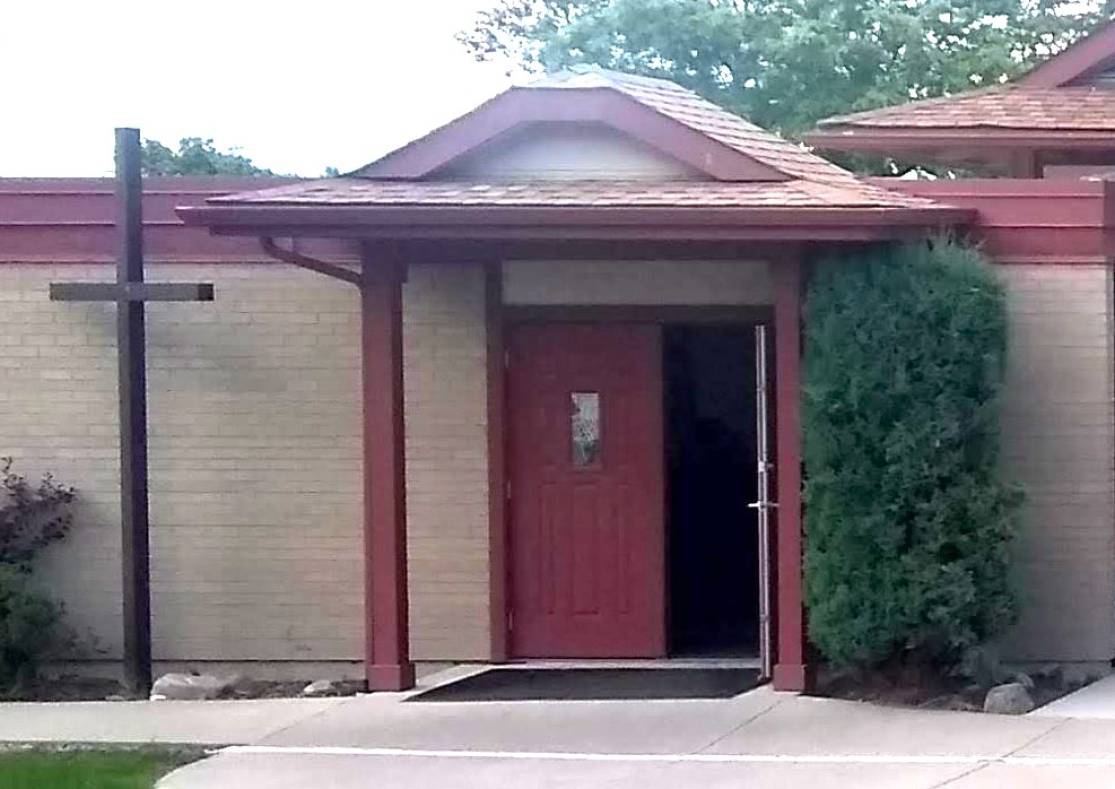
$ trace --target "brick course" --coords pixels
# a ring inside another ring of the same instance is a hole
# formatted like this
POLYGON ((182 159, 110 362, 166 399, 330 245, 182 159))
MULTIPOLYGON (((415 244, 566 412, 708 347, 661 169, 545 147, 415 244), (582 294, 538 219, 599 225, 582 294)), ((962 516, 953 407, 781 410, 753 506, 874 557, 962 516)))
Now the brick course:
POLYGON ((1113 413, 1112 281, 1110 268, 1101 266, 1012 265, 998 269, 1009 291, 1010 352, 1002 426, 1004 474, 1025 487, 1027 498, 1023 513, 1023 532, 1016 548, 1016 574, 1023 605, 1020 624, 1004 645, 1004 656, 1017 661, 1107 662, 1115 651, 1115 420, 1113 413))
POLYGON ((490 655, 489 610, 487 404, 487 360, 485 318, 485 271, 480 265, 411 266, 404 290, 404 358, 410 614, 412 657, 417 660, 452 659, 487 659, 490 655))
MULTIPOLYGON (((350 660, 362 657, 361 467, 358 302, 355 288, 282 265, 149 265, 152 281, 215 281, 218 301, 213 304, 151 304, 148 311, 153 633, 155 659, 224 660, 350 660)), ((46 298, 49 281, 108 280, 114 275, 108 266, 5 265, 0 271, 0 336, 5 345, 0 356, 0 453, 16 456, 19 470, 32 478, 48 468, 81 491, 78 523, 69 542, 51 549, 43 580, 66 601, 72 622, 95 635, 109 658, 119 655, 120 612, 115 307, 110 304, 52 303, 46 298)))

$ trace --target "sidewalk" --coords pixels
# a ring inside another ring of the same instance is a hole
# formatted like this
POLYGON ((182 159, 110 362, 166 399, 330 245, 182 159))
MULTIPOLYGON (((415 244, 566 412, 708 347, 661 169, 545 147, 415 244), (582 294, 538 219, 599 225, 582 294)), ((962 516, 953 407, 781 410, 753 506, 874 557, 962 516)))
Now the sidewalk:
POLYGON ((0 703, 0 741, 17 742, 159 743, 216 745, 246 744, 258 742, 294 724, 305 721, 345 702, 342 698, 321 699, 279 699, 223 701, 156 701, 116 702, 0 703))
POLYGON ((905 709, 776 693, 764 687, 731 699, 692 701, 409 703, 406 694, 375 694, 343 699, 206 702, 108 702, 0 705, 0 739, 19 741, 152 742, 234 745, 215 756, 176 771, 161 782, 160 789, 286 789, 327 786, 335 789, 499 786, 656 789, 666 787, 807 786, 811 789, 848 786, 971 789, 979 787, 1115 786, 1115 720, 1032 716, 1014 717, 905 709))
POLYGON ((1115 675, 1111 675, 1095 682, 1079 690, 1030 713, 1031 717, 1075 718, 1105 720, 1115 720, 1115 675))
POLYGON ((253 746, 232 749, 170 775, 160 789, 289 789, 320 786, 349 789, 372 785, 406 789, 425 787, 550 787, 663 789, 667 787, 857 787, 974 789, 980 787, 1115 787, 1115 721, 1003 716, 904 709, 778 693, 764 687, 730 700, 707 701, 543 702, 410 704, 388 694, 357 698, 269 736, 253 746))

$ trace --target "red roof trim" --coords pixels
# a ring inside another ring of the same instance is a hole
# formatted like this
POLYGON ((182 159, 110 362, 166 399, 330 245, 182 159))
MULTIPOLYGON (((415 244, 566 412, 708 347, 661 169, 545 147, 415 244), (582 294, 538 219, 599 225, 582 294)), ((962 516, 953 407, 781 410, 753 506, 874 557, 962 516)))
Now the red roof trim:
POLYGON ((342 238, 384 238, 407 239, 437 238, 538 239, 570 240, 574 239, 863 240, 894 237, 912 229, 938 228, 969 224, 975 217, 975 210, 944 207, 899 209, 691 208, 654 207, 632 208, 606 207, 522 207, 310 206, 302 207, 216 206, 210 205, 178 209, 186 225, 205 225, 219 235, 325 235, 342 238))
POLYGON ((979 217, 971 232, 994 261, 1014 264, 1109 265, 1115 255, 1115 183, 1099 180, 966 179, 929 181, 897 181, 890 179, 874 179, 878 183, 902 192, 977 210, 979 217))
POLYGON ((937 147, 992 148, 1004 153, 1004 143, 1016 148, 1055 148, 1059 150, 1086 149, 1110 150, 1115 142, 1115 132, 1067 130, 1041 130, 994 128, 894 127, 887 129, 874 128, 845 128, 815 131, 804 135, 805 143, 815 147, 825 149, 873 151, 923 150, 937 147))
POLYGON ((352 175, 371 178, 420 179, 516 127, 534 122, 590 122, 603 123, 680 161, 717 180, 728 181, 786 181, 789 176, 738 151, 611 88, 593 87, 589 88, 512 88, 451 123, 356 171, 352 175))
POLYGON ((1018 84, 1030 88, 1055 88, 1064 86, 1086 75, 1100 71, 1115 63, 1115 23, 1108 21, 1060 53, 1054 56, 1035 68, 1018 80, 1018 84))

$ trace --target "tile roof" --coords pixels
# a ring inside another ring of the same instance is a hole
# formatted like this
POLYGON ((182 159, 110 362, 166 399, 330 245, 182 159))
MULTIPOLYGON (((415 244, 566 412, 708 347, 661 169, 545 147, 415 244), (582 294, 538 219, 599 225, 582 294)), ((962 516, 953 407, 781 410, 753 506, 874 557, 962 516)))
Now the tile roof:
POLYGON ((1086 132, 1115 132, 1115 90, 1096 87, 1027 88, 1021 85, 1006 85, 955 96, 917 101, 906 104, 826 119, 818 124, 820 131, 829 132, 842 130, 995 129, 1086 132))
POLYGON ((849 186, 810 181, 760 182, 546 181, 502 183, 407 181, 383 181, 353 177, 341 177, 210 199, 209 205, 274 206, 308 206, 317 205, 383 207, 390 206, 462 207, 673 207, 800 208, 919 209, 941 207, 929 199, 909 196, 857 180, 849 186))
MULTIPOLYGON (((543 180, 489 183, 400 178, 374 178, 363 174, 364 167, 347 176, 210 199, 211 206, 307 206, 320 205, 385 207, 390 206, 467 207, 704 207, 828 209, 929 209, 945 207, 928 199, 905 195, 868 183, 793 142, 766 131, 704 99, 686 88, 665 80, 630 75, 594 68, 583 68, 550 76, 514 91, 559 92, 564 89, 607 88, 615 91, 781 173, 786 180, 756 181, 689 181, 543 180)), ((486 104, 469 113, 482 113, 486 104)))
POLYGON ((803 146, 772 133, 723 108, 674 82, 591 67, 586 67, 573 71, 563 72, 533 83, 525 89, 564 87, 606 87, 616 90, 674 120, 793 178, 849 184, 856 181, 855 176, 812 152, 803 146))

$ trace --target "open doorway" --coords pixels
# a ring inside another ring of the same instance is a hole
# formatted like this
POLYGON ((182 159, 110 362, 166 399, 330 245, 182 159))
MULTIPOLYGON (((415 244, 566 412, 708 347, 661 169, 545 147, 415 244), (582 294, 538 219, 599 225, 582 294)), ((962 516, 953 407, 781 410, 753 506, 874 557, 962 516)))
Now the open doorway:
POLYGON ((756 461, 755 327, 748 325, 668 326, 664 336, 664 373, 666 392, 668 631, 671 655, 695 657, 751 657, 759 654, 759 548, 756 510, 747 506, 757 498, 756 461))

